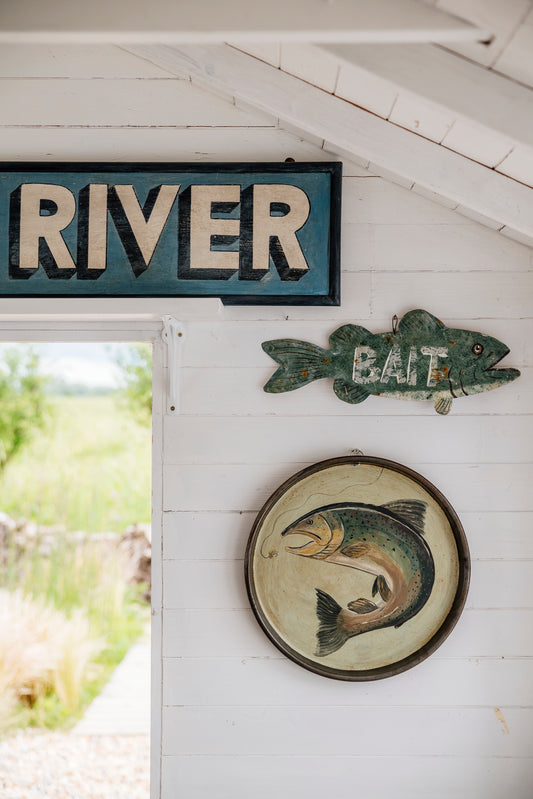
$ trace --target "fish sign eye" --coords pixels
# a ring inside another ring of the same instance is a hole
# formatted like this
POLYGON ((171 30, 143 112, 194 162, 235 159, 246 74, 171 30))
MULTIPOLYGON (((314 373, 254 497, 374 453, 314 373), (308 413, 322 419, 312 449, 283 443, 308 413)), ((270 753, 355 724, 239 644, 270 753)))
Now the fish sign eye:
POLYGON ((477 355, 481 354, 483 351, 483 345, 479 344, 480 343, 475 343, 472 348, 473 353, 477 355))

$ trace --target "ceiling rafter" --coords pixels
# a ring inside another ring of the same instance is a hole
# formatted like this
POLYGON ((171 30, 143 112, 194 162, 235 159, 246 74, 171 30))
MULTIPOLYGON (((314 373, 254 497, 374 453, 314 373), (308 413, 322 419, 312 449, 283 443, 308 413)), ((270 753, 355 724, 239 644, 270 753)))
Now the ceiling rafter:
POLYGON ((221 42, 225 41, 288 42, 304 41, 327 42, 393 42, 434 41, 445 43, 482 41, 490 38, 491 32, 449 13, 413 0, 272 0, 268 3, 255 3, 248 0, 197 0, 193 3, 177 0, 153 0, 148 4, 142 0, 93 0, 89 3, 74 3, 70 0, 18 0, 3 3, 0 13, 0 42, 33 43, 87 42, 120 44, 126 42, 163 43, 221 42))
POLYGON ((209 90, 251 105, 276 117, 306 135, 317 137, 325 142, 325 149, 344 157, 371 165, 371 169, 409 187, 442 200, 446 204, 520 241, 533 245, 533 192, 526 186, 493 170, 440 145, 398 126, 227 45, 194 45, 178 47, 150 45, 134 45, 123 48, 178 76, 186 75, 209 90))

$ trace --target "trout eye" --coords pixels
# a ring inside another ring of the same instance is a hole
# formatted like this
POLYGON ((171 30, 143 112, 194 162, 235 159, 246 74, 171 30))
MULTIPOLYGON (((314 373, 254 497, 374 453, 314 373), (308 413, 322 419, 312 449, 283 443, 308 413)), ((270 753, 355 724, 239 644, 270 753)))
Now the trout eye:
POLYGON ((483 351, 483 345, 479 344, 480 343, 475 343, 472 348, 473 353, 477 355, 480 355, 483 351))

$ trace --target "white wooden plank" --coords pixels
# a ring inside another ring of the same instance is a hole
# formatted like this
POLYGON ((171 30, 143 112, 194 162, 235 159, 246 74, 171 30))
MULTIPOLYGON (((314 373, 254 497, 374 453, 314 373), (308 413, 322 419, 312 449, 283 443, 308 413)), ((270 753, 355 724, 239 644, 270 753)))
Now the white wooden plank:
MULTIPOLYGON (((450 317, 478 319, 493 315, 502 318, 530 317, 531 309, 531 293, 533 289, 533 273, 493 272, 482 273, 478 272, 463 273, 459 275, 452 273, 422 273, 414 274, 384 273, 380 272, 373 275, 373 289, 374 295, 373 312, 378 316, 385 316, 390 307, 392 297, 396 297, 396 312, 400 318, 409 308, 424 307, 428 304, 428 297, 433 298, 429 310, 438 317, 447 321, 450 317), (493 310, 487 314, 488 304, 493 310)), ((349 275, 345 275, 344 290, 349 302, 350 288, 349 275)), ((475 329, 475 322, 472 321, 471 329, 475 329)))
MULTIPOLYGON (((408 126, 425 136, 424 126, 432 122, 427 115, 443 115, 443 124, 449 124, 456 119, 475 122, 503 137, 532 146, 533 134, 531 127, 531 90, 477 64, 435 46, 414 44, 410 45, 327 45, 321 48, 308 46, 308 59, 316 49, 324 50, 341 61, 341 71, 353 69, 358 71, 359 83, 364 83, 367 74, 388 84, 390 90, 399 94, 390 121, 399 119, 399 108, 405 104, 413 107, 412 120, 418 119, 420 127, 408 126)), ((359 89, 354 80, 353 91, 357 93, 359 89)), ((436 132, 431 138, 438 140, 436 132)))
POLYGON ((506 46, 510 38, 529 11, 530 7, 528 0, 506 0, 505 4, 498 2, 486 2, 486 0, 470 0, 466 3, 462 0, 437 0, 436 7, 454 14, 458 14, 481 26, 485 27, 491 33, 490 42, 452 45, 448 48, 470 59, 486 66, 492 65, 506 46))
MULTIPOLYGON (((470 120, 466 121, 458 119, 440 141, 444 146, 486 166, 493 168, 506 158, 515 146, 515 141, 481 125, 475 124, 470 120)), ((485 214, 492 218, 493 214, 485 214)))
POLYGON ((236 43, 229 41, 228 43, 236 48, 277 68, 280 68, 281 52, 281 44, 278 42, 242 42, 236 43))
POLYGON ((477 464, 492 463, 522 464, 531 462, 531 444, 533 440, 533 415, 525 416, 442 417, 436 413, 432 416, 403 416, 399 424, 396 417, 365 417, 363 428, 348 432, 345 418, 334 415, 320 417, 319 425, 314 425, 309 417, 266 417, 259 420, 255 417, 233 417, 167 416, 165 420, 165 464, 192 464, 293 463, 295 458, 305 461, 324 460, 333 452, 348 456, 356 446, 365 451, 371 451, 374 442, 385 441, 389 450, 400 451, 405 441, 409 441, 409 452, 411 460, 427 463, 471 463, 473 451, 477 464))
POLYGON ((259 126, 273 127, 276 123, 261 113, 252 114, 240 110, 231 102, 208 94, 188 81, 172 77, 146 80, 130 79, 85 80, 75 79, 1 79, 0 86, 3 101, 0 119, 1 126, 60 126, 64 125, 87 126, 183 126, 259 126))
POLYGON ((442 141, 454 123, 457 115, 450 109, 443 108, 433 102, 407 91, 401 91, 388 118, 390 122, 412 131, 417 134, 438 143, 442 141))
MULTIPOLYGON (((533 187, 533 152, 525 147, 516 146, 513 150, 497 167, 498 171, 524 183, 533 187)), ((533 24, 531 28, 533 35, 533 24)))
MULTIPOLYGON (((182 388, 180 414, 187 415, 220 416, 283 416, 287 417, 308 416, 320 416, 357 417, 378 414, 382 416, 432 416, 436 413, 431 401, 409 402, 372 397, 356 406, 339 401, 333 392, 330 380, 319 380, 299 390, 297 394, 290 392, 274 395, 264 392, 263 387, 272 372, 272 367, 266 366, 255 368, 228 367, 224 368, 183 368, 180 379, 182 388)), ((531 398, 533 391, 533 368, 521 368, 521 377, 505 390, 474 395, 467 400, 454 403, 452 411, 453 417, 501 414, 531 414, 531 398)), ((514 366, 518 364, 514 351, 509 357, 514 366)))
POLYGON ((216 559, 229 560, 242 558, 255 516, 254 512, 234 513, 178 513, 164 513, 163 531, 163 557, 167 560, 183 559, 187 560, 202 559, 216 559))
POLYGON ((131 51, 176 74, 191 75, 213 91, 228 92, 314 135, 321 137, 339 150, 363 158, 422 186, 526 234, 530 231, 533 214, 533 196, 527 188, 429 141, 389 124, 375 116, 280 71, 229 48, 193 46, 177 48, 136 45, 131 51))
POLYGON ((507 794, 525 798, 533 781, 533 760, 529 758, 454 757, 428 756, 421 758, 406 755, 385 757, 378 752, 370 756, 328 756, 326 762, 323 757, 312 755, 294 756, 290 755, 224 756, 167 756, 163 758, 162 786, 165 799, 189 792, 197 799, 243 799, 253 795, 255 799, 270 799, 275 795, 311 799, 320 799, 333 793, 337 799, 353 799, 355 789, 362 796, 374 799, 445 799, 472 799, 479 796, 485 799, 500 799, 507 794))
MULTIPOLYGON (((235 465, 166 465, 164 477, 164 510, 258 511, 274 490, 292 475, 310 464, 306 462, 287 464, 276 464, 270 465, 249 464, 245 466, 235 465)), ((533 465, 495 464, 418 464, 407 459, 405 447, 400 451, 393 450, 384 441, 379 447, 374 445, 372 453, 403 462, 423 475, 441 490, 458 513, 483 511, 533 511, 533 497, 529 488, 533 483, 533 465)), ((332 450, 331 457, 339 454, 332 450)))
POLYGON ((296 755, 313 755, 322 757, 357 754, 408 756, 414 754, 423 755, 460 756, 531 757, 530 743, 533 732, 533 709, 500 708, 511 734, 502 734, 502 724, 497 717, 494 708, 451 708, 447 709, 405 708, 257 708, 182 708, 168 707, 163 711, 163 754, 282 755, 289 751, 296 755))
MULTIPOLYGON (((225 306, 223 314, 227 321, 264 321, 277 319, 340 323, 365 319, 388 320, 384 329, 390 330, 390 320, 395 312, 399 318, 414 308, 424 308, 451 326, 454 320, 469 319, 468 329, 475 330, 479 319, 531 319, 531 297, 533 273, 505 272, 425 272, 421 271, 407 272, 377 270, 373 272, 347 272, 342 275, 341 306, 326 306, 318 308, 300 307, 264 307, 251 309, 245 306, 225 306)), ((527 342, 518 341, 518 349, 522 352, 530 350, 527 342)), ((515 345, 514 358, 522 358, 515 345)), ((489 334, 489 329, 476 331, 489 334)))
POLYGON ((235 658, 211 659, 173 658, 163 660, 164 706, 219 706, 320 707, 427 707, 522 706, 525 696, 533 697, 533 672, 531 659, 438 659, 434 655, 408 671, 391 678, 363 684, 354 692, 354 685, 340 681, 328 681, 300 667, 288 659, 270 660, 263 658, 235 658), (217 680, 211 679, 215 667, 217 680))
POLYGON ((339 97, 355 104, 385 119, 389 117, 398 96, 397 87, 373 72, 367 70, 357 64, 341 60, 339 64, 338 78, 335 93, 339 97))
MULTIPOLYGON (((244 567, 242 561, 165 561, 163 565, 164 585, 164 604, 166 609, 246 609, 249 605, 244 582, 244 567)), ((472 577, 466 607, 479 609, 500 608, 533 608, 533 561, 476 561, 472 566, 472 577)))
MULTIPOLYGON (((169 658, 258 658, 283 659, 284 655, 271 643, 258 624, 250 609, 181 609, 165 608, 163 620, 163 656, 169 658)), ((480 609, 466 608, 450 635, 432 657, 432 659, 469 658, 533 658, 533 638, 529 633, 533 619, 533 609, 480 609)))
MULTIPOLYGON (((41 303, 37 298, 18 299, 0 298, 0 315, 10 323, 14 319, 35 318, 58 318, 75 320, 84 317, 94 320, 125 317, 130 321, 156 319, 160 321, 162 315, 169 314, 181 320, 214 318, 219 311, 219 300, 211 298, 171 298, 101 298, 97 300, 90 298, 46 298, 41 303)), ((16 330, 4 332, 4 340, 19 341, 16 330)))
POLYGON ((459 217, 452 210, 445 208, 399 186, 393 185, 383 180, 364 181, 355 178, 343 180, 342 225, 353 223, 386 224, 399 227, 408 224, 421 226, 431 224, 446 226, 468 225, 469 223, 459 217))
POLYGON ((507 45, 493 64, 494 69, 508 76, 529 86, 533 85, 533 60, 531 56, 533 49, 533 8, 517 29, 507 45))
POLYGON ((487 32, 440 11, 409 0, 376 0, 371 4, 358 0, 337 0, 332 9, 318 0, 293 0, 290 4, 280 0, 272 0, 268 7, 236 0, 226 0, 223 7, 214 0, 204 0, 189 7, 185 15, 181 6, 158 1, 152 3, 148 20, 144 4, 138 0, 116 0, 111 7, 103 0, 95 0, 89 5, 73 7, 70 3, 59 0, 49 0, 46 14, 36 0, 20 0, 17 4, 6 7, 3 12, 0 42, 74 41, 79 42, 133 41, 170 42, 256 41, 261 42, 302 41, 472 41, 486 37, 487 32))
POLYGON ((135 57, 118 47, 111 44, 105 45, 48 45, 10 44, 4 43, 0 49, 0 77, 5 78, 144 78, 170 77, 168 73, 143 59, 135 57))
MULTIPOLYGON (((207 512, 201 513, 177 512, 164 514, 164 558, 168 560, 241 559, 255 518, 254 512, 228 513, 207 512)), ((533 538, 531 534, 533 523, 533 514, 526 512, 462 512, 461 519, 469 544, 472 559, 533 559, 533 538)))
MULTIPOLYGON (((200 322, 189 330, 183 349, 183 365, 200 368, 226 368, 263 367, 266 376, 275 365, 271 358, 261 348, 261 342, 281 338, 293 338, 307 341, 327 349, 329 336, 342 324, 349 323, 361 325, 373 333, 383 333, 391 330, 393 305, 382 316, 373 318, 368 315, 351 315, 347 308, 350 298, 346 298, 341 309, 335 309, 335 313, 343 313, 335 321, 328 320, 329 309, 315 308, 316 317, 314 321, 301 320, 297 317, 280 321, 264 321, 260 324, 247 321, 224 321, 200 322)), ((498 298, 487 298, 486 310, 495 312, 494 317, 487 316, 473 319, 467 316, 459 317, 451 309, 449 315, 441 317, 449 327, 457 327, 484 333, 504 341, 511 350, 506 362, 513 366, 527 365, 529 358, 529 347, 524 347, 524 340, 533 338, 533 319, 498 319, 498 298)), ((357 280, 360 291, 370 290, 366 280, 367 272, 356 276, 343 275, 344 282, 355 286, 357 280)), ((395 289, 402 280, 394 275, 386 275, 385 280, 394 281, 395 289)), ((232 315, 235 309, 225 306, 223 313, 224 318, 232 315)), ((464 276, 452 275, 449 280, 456 285, 458 280, 463 281, 464 276)), ((488 275, 479 275, 480 284, 488 279, 488 275)), ((293 313, 293 309, 285 308, 285 316, 293 313)), ((408 274, 407 282, 419 280, 408 274)), ((254 308, 258 316, 262 315, 262 309, 254 308)), ((439 280, 443 275, 435 275, 435 280, 439 280)), ((249 407, 248 413, 253 414, 253 408, 249 407)), ((526 288, 528 283, 517 284, 526 288)), ((488 396, 496 397, 495 392, 488 396)))
POLYGON ((283 161, 289 156, 298 161, 330 161, 336 158, 298 137, 276 128, 254 127, 206 128, 190 127, 186 128, 128 127, 119 127, 113 128, 106 127, 96 128, 0 128, 0 145, 3 159, 13 161, 35 160, 40 161, 130 161, 150 162, 193 161, 197 162, 238 161, 283 161))
POLYGON ((333 93, 336 87, 339 68, 338 60, 331 54, 324 50, 317 48, 311 51, 307 45, 292 44, 288 45, 284 44, 281 47, 281 55, 280 68, 328 92, 333 93))

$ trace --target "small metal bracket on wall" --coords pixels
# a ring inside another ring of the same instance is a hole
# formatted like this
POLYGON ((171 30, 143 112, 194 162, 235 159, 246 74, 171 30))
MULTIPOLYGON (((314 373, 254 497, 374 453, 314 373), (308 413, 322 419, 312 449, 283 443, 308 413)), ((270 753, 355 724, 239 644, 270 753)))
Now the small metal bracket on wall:
POLYGON ((169 315, 164 315, 162 319, 164 326, 162 334, 163 341, 167 342, 168 366, 168 378, 166 404, 167 413, 173 415, 179 413, 179 389, 182 341, 184 331, 182 323, 169 315))

